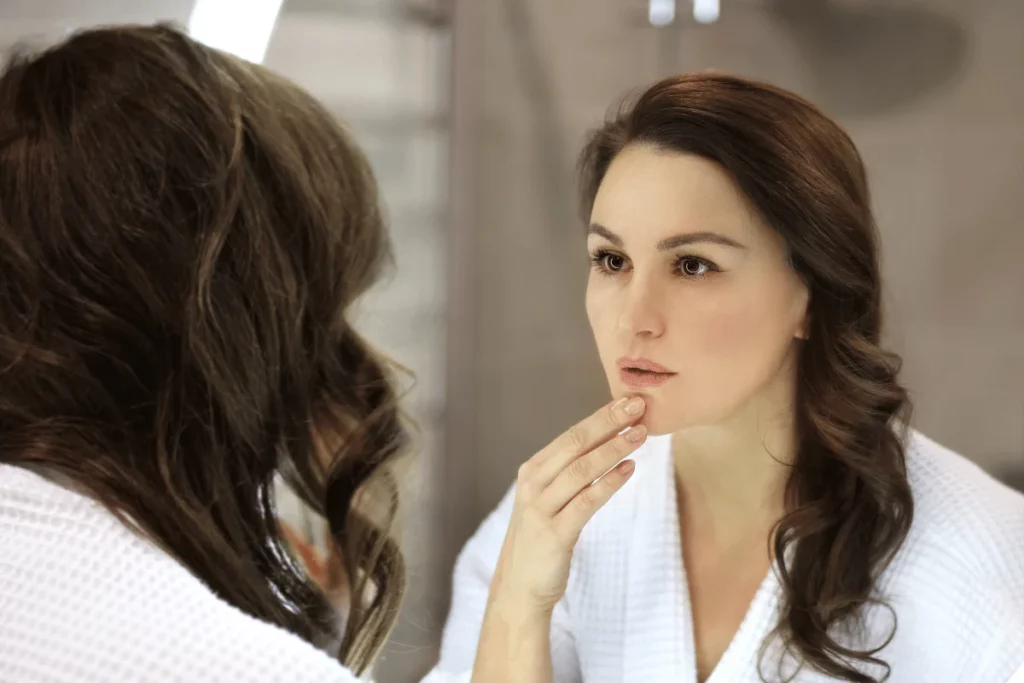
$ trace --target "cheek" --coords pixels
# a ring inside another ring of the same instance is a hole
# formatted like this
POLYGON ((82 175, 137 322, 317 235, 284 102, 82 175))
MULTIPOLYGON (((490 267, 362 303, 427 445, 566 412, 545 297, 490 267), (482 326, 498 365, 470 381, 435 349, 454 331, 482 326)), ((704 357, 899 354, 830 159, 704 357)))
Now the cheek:
POLYGON ((600 282, 596 283, 591 282, 588 286, 585 300, 586 304, 586 311, 600 363, 604 370, 609 383, 613 384, 619 373, 614 363, 622 350, 616 339, 619 335, 618 312, 614 294, 606 287, 602 287, 600 282))
POLYGON ((686 313, 674 317, 682 322, 670 332, 676 340, 674 354, 683 378, 660 411, 652 412, 650 428, 657 433, 665 433, 700 424, 716 424, 732 413, 773 376, 786 352, 780 332, 784 325, 762 300, 740 301, 732 296, 714 303, 707 298, 692 305, 686 313))
POLYGON ((749 352, 771 355, 780 347, 787 347, 797 330, 796 316, 797 300, 781 284, 776 286, 765 285, 757 288, 741 288, 721 292, 722 296, 705 298, 692 308, 689 317, 689 336, 697 350, 712 355, 727 356, 749 352), (771 295, 778 292, 778 296, 771 295))
POLYGON ((764 315, 754 306, 748 305, 738 306, 733 302, 728 305, 707 306, 697 314, 691 314, 691 338, 694 344, 694 350, 702 355, 728 356, 752 343, 759 335, 765 324, 764 315))
POLYGON ((727 305, 709 306, 690 316, 689 329, 683 338, 688 338, 690 350, 699 366, 692 369, 699 373, 706 371, 720 377, 740 375, 753 380, 772 370, 792 339, 788 315, 760 297, 746 300, 731 299, 727 305))
POLYGON ((744 346, 752 339, 761 322, 751 317, 751 311, 743 311, 729 310, 727 311, 718 311, 708 318, 699 339, 702 350, 725 354, 744 346))
POLYGON ((590 281, 587 288, 586 297, 586 312, 590 326, 599 350, 604 346, 614 329, 614 314, 608 294, 600 286, 590 281))

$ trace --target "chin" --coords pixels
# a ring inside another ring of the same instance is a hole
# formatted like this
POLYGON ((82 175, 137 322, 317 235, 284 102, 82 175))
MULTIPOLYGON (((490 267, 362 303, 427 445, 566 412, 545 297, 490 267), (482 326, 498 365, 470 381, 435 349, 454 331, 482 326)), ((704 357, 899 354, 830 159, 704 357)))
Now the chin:
POLYGON ((655 394, 642 391, 623 391, 615 393, 615 398, 638 395, 645 399, 646 409, 643 417, 638 424, 642 424, 648 429, 648 433, 652 436, 659 436, 669 434, 678 431, 686 426, 685 422, 677 409, 673 409, 666 400, 655 394))
POLYGON ((649 436, 659 436, 671 434, 686 426, 679 423, 678 416, 664 414, 656 408, 648 408, 648 409, 640 423, 647 427, 649 436))
POLYGON ((672 434, 695 427, 714 423, 713 416, 709 414, 705 396, 694 397, 682 392, 663 392, 656 390, 633 390, 620 384, 612 391, 614 399, 630 396, 640 396, 645 400, 646 408, 644 415, 638 424, 646 426, 651 436, 660 436, 672 434))

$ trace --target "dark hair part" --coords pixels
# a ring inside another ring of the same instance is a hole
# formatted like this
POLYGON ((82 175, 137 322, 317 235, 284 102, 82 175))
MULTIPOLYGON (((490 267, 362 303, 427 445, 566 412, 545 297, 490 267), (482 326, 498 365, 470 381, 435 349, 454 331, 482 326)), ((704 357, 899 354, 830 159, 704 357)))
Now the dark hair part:
POLYGON ((903 445, 910 406, 907 393, 898 380, 900 358, 880 348, 881 290, 876 233, 863 164, 851 139, 831 120, 806 101, 776 87, 724 75, 694 74, 663 79, 613 115, 589 137, 580 159, 582 211, 588 221, 596 193, 611 162, 628 145, 646 145, 669 152, 695 154, 720 164, 788 245, 792 265, 809 288, 809 338, 800 350, 796 414, 798 452, 787 486, 787 513, 776 527, 772 540, 776 566, 784 589, 782 617, 775 631, 796 660, 844 681, 865 682, 877 680, 854 667, 858 663, 881 667, 889 675, 889 666, 875 655, 889 642, 855 647, 842 644, 834 632, 861 624, 865 605, 880 604, 874 584, 908 534, 914 503, 907 478, 903 445))
POLYGON ((362 153, 322 106, 300 88, 267 70, 201 45, 170 26, 106 28, 82 32, 35 57, 14 57, 0 79, 0 462, 44 468, 70 478, 177 558, 223 599, 255 617, 279 625, 322 647, 339 647, 338 658, 358 672, 365 670, 390 631, 405 582, 401 558, 388 532, 396 503, 388 463, 406 444, 388 362, 369 348, 346 319, 347 308, 389 266, 391 253, 371 171, 362 153), (344 629, 330 601, 286 553, 274 507, 274 478, 282 473, 311 507, 326 518, 350 582, 351 606, 344 629))

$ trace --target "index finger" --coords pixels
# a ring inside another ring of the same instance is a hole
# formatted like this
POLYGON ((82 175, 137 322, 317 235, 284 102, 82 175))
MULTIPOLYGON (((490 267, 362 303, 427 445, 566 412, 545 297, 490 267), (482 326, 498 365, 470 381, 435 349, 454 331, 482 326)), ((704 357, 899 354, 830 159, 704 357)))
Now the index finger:
POLYGON ((612 439, 622 431, 641 420, 647 406, 641 397, 627 397, 606 405, 575 425, 558 437, 543 451, 544 455, 537 464, 537 483, 543 487, 548 485, 569 463, 612 439))

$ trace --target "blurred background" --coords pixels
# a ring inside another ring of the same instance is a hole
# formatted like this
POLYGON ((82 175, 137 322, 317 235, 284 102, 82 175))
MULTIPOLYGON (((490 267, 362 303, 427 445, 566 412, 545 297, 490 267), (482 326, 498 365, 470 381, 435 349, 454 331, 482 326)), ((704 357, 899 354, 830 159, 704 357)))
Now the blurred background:
MULTIPOLYGON (((44 45, 76 28, 103 23, 176 21, 203 41, 263 63, 304 85, 350 125, 376 169, 391 220, 398 271, 365 302, 358 315, 363 333, 419 376, 406 404, 420 431, 418 454, 402 472, 405 515, 400 530, 408 557, 411 584, 402 619, 375 675, 383 683, 416 681, 433 663, 449 597, 449 573, 458 549, 511 483, 517 466, 558 433, 602 403, 607 393, 582 309, 586 267, 582 228, 576 218, 572 169, 582 135, 625 95, 662 75, 710 68, 771 81, 816 101, 848 129, 867 161, 884 248, 889 343, 903 354, 918 428, 1024 490, 1024 33, 1024 3, 1017 0, 307 0, 1 0, 0 50, 17 43, 44 45)), ((316 524, 284 495, 281 510, 315 539, 316 524)))

